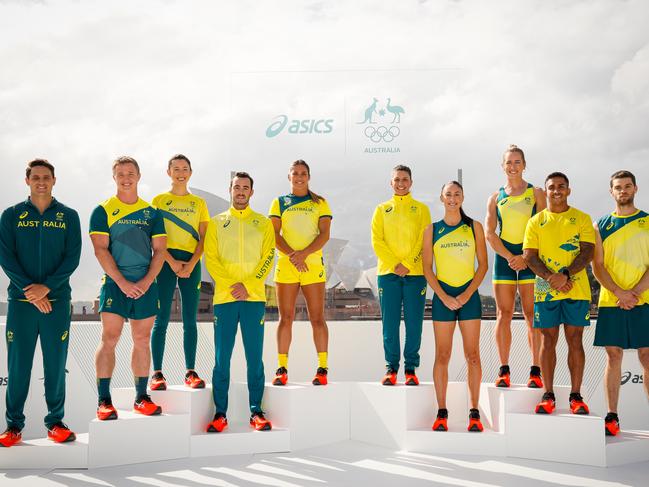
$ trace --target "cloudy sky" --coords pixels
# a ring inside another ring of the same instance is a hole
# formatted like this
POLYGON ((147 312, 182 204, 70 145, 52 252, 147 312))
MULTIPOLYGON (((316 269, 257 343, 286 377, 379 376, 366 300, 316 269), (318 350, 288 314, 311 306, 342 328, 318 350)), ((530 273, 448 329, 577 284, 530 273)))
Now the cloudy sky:
MULTIPOLYGON (((344 263, 366 268, 373 265, 368 230, 373 206, 390 196, 388 184, 390 169, 395 163, 407 163, 414 169, 414 196, 429 203, 434 219, 442 218, 437 200, 441 184, 463 170, 467 212, 482 220, 486 198, 503 183, 499 163, 504 148, 512 142, 526 150, 529 180, 539 186, 548 172, 561 169, 570 176, 573 189, 572 204, 596 217, 610 210, 608 176, 619 167, 635 171, 641 188, 637 206, 649 207, 649 191, 643 185, 649 178, 649 3, 642 1, 594 1, 572 2, 339 1, 103 2, 0 2, 0 159, 3 164, 0 198, 2 208, 25 198, 24 163, 34 157, 46 157, 57 167, 56 197, 79 211, 85 227, 92 208, 114 191, 109 168, 113 157, 129 153, 141 162, 143 173, 141 194, 146 200, 167 189, 166 162, 174 152, 186 153, 195 165, 193 185, 226 197, 229 170, 246 169, 256 177, 253 207, 264 213, 273 197, 287 192, 286 171, 291 161, 302 157, 312 165, 312 188, 329 199, 334 212, 333 236, 350 240, 344 263), (397 134, 393 139, 370 140, 380 126, 397 134), (267 128, 275 121, 287 121, 280 133, 269 138, 267 128), (377 101, 371 124, 362 122, 375 97, 377 101), (308 133, 290 133, 294 119, 308 133), (399 121, 395 120, 396 105, 404 109, 399 121)), ((98 292, 100 270, 86 237, 82 265, 73 278, 74 300, 92 299, 98 292)), ((0 298, 6 297, 6 277, 0 278, 0 298)))

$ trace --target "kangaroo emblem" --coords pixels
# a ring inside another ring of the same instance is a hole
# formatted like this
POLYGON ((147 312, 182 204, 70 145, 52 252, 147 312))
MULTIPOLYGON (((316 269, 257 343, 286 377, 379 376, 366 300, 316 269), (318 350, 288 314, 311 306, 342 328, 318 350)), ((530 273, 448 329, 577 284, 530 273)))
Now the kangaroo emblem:
POLYGON ((376 112, 376 108, 378 101, 376 98, 373 98, 373 102, 365 111, 365 117, 363 121, 356 123, 361 124, 368 123, 373 124, 377 122, 372 121, 372 115, 376 112))

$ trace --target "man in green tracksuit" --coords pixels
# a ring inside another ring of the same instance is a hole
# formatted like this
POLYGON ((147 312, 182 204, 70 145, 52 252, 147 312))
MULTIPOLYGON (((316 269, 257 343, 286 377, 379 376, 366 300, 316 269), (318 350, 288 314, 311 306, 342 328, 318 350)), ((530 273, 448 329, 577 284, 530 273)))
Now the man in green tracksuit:
POLYGON ((30 198, 6 209, 0 219, 0 265, 10 279, 6 331, 8 358, 8 381, 6 395, 6 411, 7 429, 0 437, 0 446, 8 447, 20 441, 25 421, 23 410, 28 393, 33 359, 37 340, 39 336, 43 358, 45 394, 48 411, 45 420, 49 439, 58 442, 74 441, 76 435, 63 423, 65 395, 65 368, 69 339, 71 290, 68 279, 78 266, 81 252, 81 235, 78 213, 52 198, 52 189, 56 181, 53 165, 43 159, 36 159, 27 164, 26 182, 30 189, 30 198))

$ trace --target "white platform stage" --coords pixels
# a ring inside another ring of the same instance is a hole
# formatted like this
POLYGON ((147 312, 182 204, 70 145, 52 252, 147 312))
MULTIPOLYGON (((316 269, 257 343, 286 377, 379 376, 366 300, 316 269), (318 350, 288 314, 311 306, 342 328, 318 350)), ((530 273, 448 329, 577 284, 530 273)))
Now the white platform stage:
MULTIPOLYGON (((615 438, 605 438, 602 416, 605 412, 600 383, 603 370, 585 377, 585 395, 593 414, 584 417, 567 414, 568 387, 557 386, 558 411, 552 415, 537 415, 532 412, 542 393, 522 386, 501 390, 485 383, 481 387, 480 408, 485 431, 481 433, 467 433, 468 395, 465 382, 460 340, 456 340, 448 392, 449 432, 433 432, 431 427, 437 407, 430 376, 432 333, 425 327, 422 350, 421 385, 388 387, 378 384, 382 372, 380 323, 335 323, 330 325, 332 337, 341 343, 331 355, 331 384, 318 388, 304 381, 310 377, 314 358, 304 351, 291 355, 289 384, 284 387, 266 385, 263 407, 275 428, 269 432, 254 432, 248 425, 247 386, 239 380, 246 370, 238 340, 233 361, 233 382, 230 389, 229 428, 221 433, 206 433, 205 429, 214 412, 210 386, 203 390, 191 390, 181 385, 171 385, 167 391, 152 393, 153 400, 163 406, 163 416, 145 417, 131 413, 134 396, 133 387, 113 387, 113 400, 120 413, 118 421, 102 422, 93 419, 96 398, 90 348, 98 334, 97 325, 75 325, 71 337, 79 341, 68 361, 68 395, 66 420, 78 434, 78 441, 72 444, 56 445, 42 438, 44 429, 40 423, 44 409, 38 352, 32 378, 32 389, 26 410, 31 438, 12 448, 0 450, 0 469, 73 468, 94 468, 197 457, 298 451, 352 440, 400 451, 424 455, 485 455, 496 458, 517 458, 596 466, 610 466, 649 461, 649 428, 627 427, 625 411, 641 423, 648 414, 641 383, 622 387, 621 411, 623 434, 615 438), (85 343, 89 346, 81 350, 79 343, 85 343)), ((120 386, 121 374, 127 373, 128 330, 125 331, 118 357, 119 370, 114 381, 120 386)), ((296 323, 294 343, 310 343, 310 326, 296 323)), ((482 345, 483 371, 493 370, 493 349, 482 345)), ((211 375, 206 365, 212 359, 202 351, 196 367, 208 381, 211 375)), ((267 378, 274 369, 272 347, 266 346, 265 359, 267 378)), ((598 364, 598 350, 589 349, 587 364, 598 364)), ((170 352, 180 344, 174 337, 176 330, 171 332, 167 347, 170 352)), ((209 326, 201 324, 202 347, 208 342, 209 326)), ((626 354, 625 366, 635 371, 634 355, 626 354)), ((562 367, 566 352, 559 348, 558 367, 562 367)), ((525 357, 519 358, 516 371, 524 370, 525 357)), ((173 358, 164 368, 177 371, 173 358)))

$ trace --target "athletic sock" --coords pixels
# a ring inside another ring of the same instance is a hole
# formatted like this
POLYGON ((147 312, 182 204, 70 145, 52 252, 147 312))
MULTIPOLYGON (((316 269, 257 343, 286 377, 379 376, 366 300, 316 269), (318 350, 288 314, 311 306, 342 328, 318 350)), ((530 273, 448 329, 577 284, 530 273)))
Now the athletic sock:
POLYGON ((288 354, 280 354, 282 353, 278 354, 278 367, 282 368, 282 367, 287 369, 288 367, 288 354))
POLYGON ((530 375, 535 376, 540 376, 541 374, 541 370, 539 366, 532 365, 530 369, 530 375))
POLYGON ((136 392, 136 397, 139 397, 147 394, 147 389, 148 377, 144 376, 146 377, 134 377, 134 380, 136 392))
POLYGON ((328 354, 327 352, 318 352, 318 367, 321 368, 327 368, 328 354))
POLYGON ((499 371, 499 376, 500 376, 511 373, 510 372, 510 370, 509 365, 501 365, 499 371))
POLYGON ((109 400, 111 399, 110 388, 111 377, 106 378, 98 378, 97 381, 98 397, 100 401, 105 399, 109 400))

